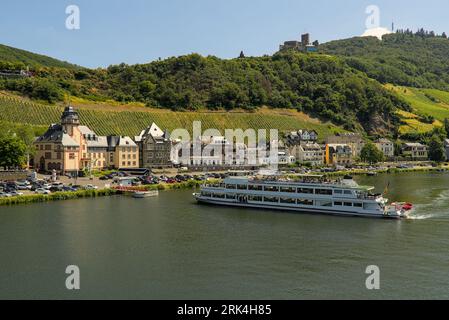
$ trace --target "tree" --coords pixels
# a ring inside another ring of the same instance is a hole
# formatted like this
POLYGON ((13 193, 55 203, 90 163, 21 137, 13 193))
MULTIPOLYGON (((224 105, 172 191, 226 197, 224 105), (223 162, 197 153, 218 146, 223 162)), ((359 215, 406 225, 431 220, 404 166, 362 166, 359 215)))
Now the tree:
POLYGON ((27 125, 21 125, 16 131, 17 137, 21 139, 25 145, 26 147, 26 164, 28 169, 29 167, 30 156, 33 156, 36 150, 34 144, 35 139, 35 135, 34 131, 31 126, 27 125))
POLYGON ((384 155, 381 150, 378 149, 376 145, 371 142, 368 142, 363 148, 361 152, 361 156, 360 157, 362 161, 367 162, 371 164, 372 164, 384 161, 384 155))
POLYGON ((25 143, 21 139, 17 137, 5 137, 0 140, 0 167, 3 167, 4 169, 20 167, 23 166, 26 162, 27 147, 25 143))
POLYGON ((444 145, 440 138, 438 136, 434 135, 430 140, 429 145, 429 159, 433 161, 441 162, 445 160, 445 154, 444 145))
POLYGON ((444 126, 446 133, 447 138, 449 138, 449 118, 445 118, 444 121, 444 126))

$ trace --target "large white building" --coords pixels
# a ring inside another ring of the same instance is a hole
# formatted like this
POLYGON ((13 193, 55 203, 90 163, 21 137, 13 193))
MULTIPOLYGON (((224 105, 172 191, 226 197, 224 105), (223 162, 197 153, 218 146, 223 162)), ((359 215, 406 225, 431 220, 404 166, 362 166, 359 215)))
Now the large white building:
POLYGON ((315 166, 319 166, 323 165, 324 161, 324 150, 319 144, 315 143, 308 143, 304 144, 296 145, 290 149, 290 154, 294 156, 296 160, 302 163, 309 163, 315 166))
POLYGON ((383 139, 378 139, 375 143, 375 144, 380 151, 382 151, 382 152, 387 159, 390 159, 394 157, 394 143, 391 141, 385 138, 381 138, 383 139))

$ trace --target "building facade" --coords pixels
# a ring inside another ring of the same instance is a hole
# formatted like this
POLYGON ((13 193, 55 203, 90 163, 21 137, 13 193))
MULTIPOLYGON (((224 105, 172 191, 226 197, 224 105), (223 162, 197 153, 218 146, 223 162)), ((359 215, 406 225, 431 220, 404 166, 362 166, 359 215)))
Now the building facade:
POLYGON ((353 152, 351 146, 344 144, 327 144, 325 151, 325 161, 327 165, 336 166, 347 166, 353 164, 353 152))
POLYGON ((122 169, 132 169, 139 168, 139 149, 137 145, 130 137, 126 136, 107 136, 108 146, 107 162, 109 168, 122 169))
POLYGON ((100 170, 106 168, 110 166, 107 160, 107 153, 108 147, 107 138, 103 136, 99 136, 89 128, 86 126, 78 126, 87 144, 82 149, 82 168, 86 168, 94 170, 100 170))
POLYGON ((420 143, 403 143, 401 150, 402 156, 408 159, 416 161, 424 161, 428 160, 428 147, 420 143))
POLYGON ((386 159, 393 159, 394 157, 394 143, 388 139, 382 138, 383 139, 378 139, 375 143, 376 147, 383 153, 386 159))
POLYGON ((294 131, 289 133, 286 137, 286 141, 287 145, 291 146, 298 145, 304 143, 313 143, 317 142, 318 138, 318 133, 314 130, 308 131, 310 130, 297 130, 299 131, 294 131))
POLYGON ((296 160, 302 163, 309 163, 315 166, 319 166, 323 165, 324 161, 324 153, 323 147, 316 143, 304 143, 299 145, 296 145, 290 149, 290 153, 296 158, 296 160))
POLYGON ((54 170, 59 173, 64 173, 74 174, 82 170, 101 170, 107 168, 139 168, 139 154, 137 146, 130 137, 103 136, 99 136, 86 126, 81 126, 78 114, 71 106, 66 107, 62 115, 60 124, 52 124, 44 134, 36 139, 34 143, 36 150, 34 158, 34 166, 37 171, 48 172, 54 170))
POLYGON ((163 168, 172 166, 171 156, 172 144, 168 131, 162 131, 154 122, 151 126, 141 132, 141 134, 134 138, 139 148, 140 156, 140 163, 142 168, 163 168))
POLYGON ((361 153, 362 150, 365 145, 365 143, 361 135, 357 133, 340 133, 332 136, 330 136, 326 139, 327 144, 338 144, 345 145, 349 146, 352 151, 352 157, 355 158, 360 157, 361 153))
POLYGON ((74 172, 78 172, 81 168, 82 150, 87 150, 87 143, 79 128, 80 121, 77 112, 71 107, 66 107, 62 115, 60 124, 52 124, 46 132, 35 140, 34 145, 36 149, 34 157, 34 166, 37 171, 54 171, 67 173, 74 172))

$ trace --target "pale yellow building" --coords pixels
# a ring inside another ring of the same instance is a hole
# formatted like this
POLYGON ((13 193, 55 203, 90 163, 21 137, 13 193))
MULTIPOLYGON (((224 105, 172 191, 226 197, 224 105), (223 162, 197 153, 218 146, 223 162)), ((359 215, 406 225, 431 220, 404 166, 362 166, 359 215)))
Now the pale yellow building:
POLYGON ((61 124, 52 124, 43 136, 37 138, 35 142, 36 152, 34 159, 34 166, 36 170, 43 172, 49 172, 55 170, 59 173, 73 173, 83 170, 101 170, 107 168, 122 169, 139 168, 139 150, 137 145, 130 137, 124 136, 99 136, 89 128, 85 126, 81 126, 77 112, 71 107, 66 107, 61 118, 61 124))
POLYGON ((130 137, 126 136, 108 136, 107 139, 108 144, 108 148, 107 159, 108 167, 119 169, 130 169, 139 168, 139 149, 137 145, 130 137))
POLYGON ((34 166, 37 171, 55 171, 64 173, 71 172, 78 172, 81 168, 82 150, 87 148, 87 144, 79 128, 79 118, 77 112, 71 107, 66 107, 61 118, 61 124, 52 124, 43 136, 38 137, 35 142, 36 152, 34 158, 34 166))
POLYGON ((79 128, 83 135, 86 142, 86 148, 82 152, 82 167, 94 170, 100 170, 109 166, 107 161, 108 147, 107 137, 103 136, 99 136, 89 128, 86 126, 80 126, 79 128))

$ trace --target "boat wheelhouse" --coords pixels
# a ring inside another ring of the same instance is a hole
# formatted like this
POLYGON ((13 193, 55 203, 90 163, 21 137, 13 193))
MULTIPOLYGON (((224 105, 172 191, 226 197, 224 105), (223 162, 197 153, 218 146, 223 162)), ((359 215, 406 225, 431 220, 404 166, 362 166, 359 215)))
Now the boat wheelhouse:
POLYGON ((193 194, 198 202, 219 205, 270 209, 314 213, 331 214, 353 216, 364 216, 384 218, 404 218, 410 213, 409 207, 404 208, 396 204, 392 206, 387 205, 388 200, 380 194, 373 194, 374 187, 359 185, 350 177, 335 181, 328 180, 325 176, 317 175, 299 175, 293 180, 283 179, 276 176, 262 177, 228 177, 221 183, 202 185, 200 193, 193 194))

